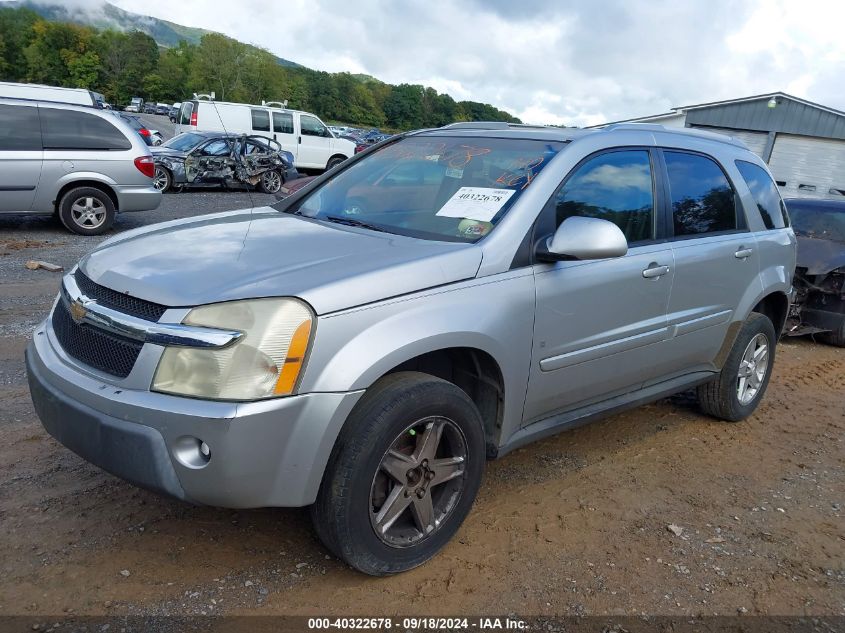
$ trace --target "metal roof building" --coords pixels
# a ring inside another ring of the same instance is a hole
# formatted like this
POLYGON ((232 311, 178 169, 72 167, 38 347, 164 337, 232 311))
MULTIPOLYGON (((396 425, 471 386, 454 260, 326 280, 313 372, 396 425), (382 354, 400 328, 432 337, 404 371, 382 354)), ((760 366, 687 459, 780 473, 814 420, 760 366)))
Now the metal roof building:
POLYGON ((784 196, 842 199, 845 195, 845 112, 779 92, 731 100, 692 105, 675 108, 670 112, 627 120, 633 122, 659 123, 667 126, 700 128, 733 136, 742 140, 766 161, 784 196))

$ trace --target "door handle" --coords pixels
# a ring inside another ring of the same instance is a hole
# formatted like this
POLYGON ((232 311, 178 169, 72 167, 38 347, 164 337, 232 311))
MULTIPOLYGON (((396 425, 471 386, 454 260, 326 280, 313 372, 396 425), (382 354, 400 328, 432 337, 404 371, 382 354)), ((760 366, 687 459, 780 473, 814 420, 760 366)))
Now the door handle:
POLYGON ((658 278, 668 273, 670 269, 670 266, 653 264, 646 269, 642 271, 642 276, 647 279, 653 279, 658 278))
POLYGON ((741 248, 735 252, 734 256, 738 259, 745 259, 751 256, 753 252, 753 248, 741 248))
POLYGON ((299 136, 298 139, 298 143, 301 144, 302 140, 301 136, 299 136))

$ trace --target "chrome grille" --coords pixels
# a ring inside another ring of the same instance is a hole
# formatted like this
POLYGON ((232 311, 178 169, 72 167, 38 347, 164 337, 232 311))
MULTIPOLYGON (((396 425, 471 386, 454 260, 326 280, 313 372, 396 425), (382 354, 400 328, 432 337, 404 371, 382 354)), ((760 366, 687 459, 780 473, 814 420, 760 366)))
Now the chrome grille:
POLYGON ((53 330, 61 346, 69 355, 83 363, 101 371, 120 378, 126 378, 132 370, 143 345, 141 342, 119 337, 90 326, 77 324, 73 319, 64 301, 60 299, 57 304, 52 317, 53 330))

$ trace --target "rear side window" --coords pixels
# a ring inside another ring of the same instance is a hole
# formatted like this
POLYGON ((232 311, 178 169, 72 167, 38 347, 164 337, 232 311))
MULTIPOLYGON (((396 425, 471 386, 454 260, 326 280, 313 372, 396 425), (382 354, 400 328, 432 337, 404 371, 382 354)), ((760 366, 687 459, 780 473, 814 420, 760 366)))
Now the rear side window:
POLYGON ((44 150, 127 150, 132 148, 131 143, 119 129, 106 120, 95 115, 71 110, 63 110, 39 107, 44 150))
POLYGON ((251 109, 252 129, 256 131, 263 131, 270 132, 270 116, 268 111, 264 110, 251 109))
POLYGON ((648 151, 640 150, 607 152, 589 160, 578 168, 567 180, 555 196, 557 225, 572 216, 591 217, 607 220, 619 226, 629 243, 646 241, 654 238, 654 203, 651 164, 648 151))
POLYGON ((41 133, 37 108, 33 106, 0 105, 0 151, 40 151, 42 148, 41 133))
POLYGON ((750 190, 765 225, 769 229, 783 228, 788 225, 788 218, 784 204, 775 184, 767 172, 759 166, 749 162, 737 160, 735 163, 739 171, 750 190))
POLYGON ((287 113, 281 113, 273 112, 273 131, 277 133, 293 134, 293 118, 291 114, 287 113))
POLYGON ((191 115, 193 111, 194 107, 193 102, 186 102, 182 104, 180 109, 179 120, 179 125, 190 125, 191 115))
POLYGON ((203 156, 227 156, 231 151, 229 143, 223 139, 217 139, 208 143, 200 150, 199 154, 203 156))
POLYGON ((714 160, 700 155, 677 152, 663 151, 667 168, 673 214, 674 234, 677 237, 698 235, 737 230, 737 224, 734 192, 723 171, 714 160))

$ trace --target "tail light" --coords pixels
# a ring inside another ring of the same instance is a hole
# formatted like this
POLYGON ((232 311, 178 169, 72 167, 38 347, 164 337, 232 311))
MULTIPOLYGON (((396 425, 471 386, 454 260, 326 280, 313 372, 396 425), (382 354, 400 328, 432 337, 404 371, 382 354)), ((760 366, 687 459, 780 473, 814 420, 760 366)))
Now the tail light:
POLYGON ((190 125, 193 126, 197 126, 197 118, 198 120, 197 114, 198 114, 196 110, 195 110, 191 112, 190 121, 190 125))
POLYGON ((155 167, 153 159, 151 156, 142 156, 134 159, 134 163, 136 167, 141 173, 150 178, 153 178, 155 173, 155 167))
POLYGON ((151 136, 151 134, 149 130, 145 128, 139 128, 138 133, 142 136, 147 137, 151 136))

